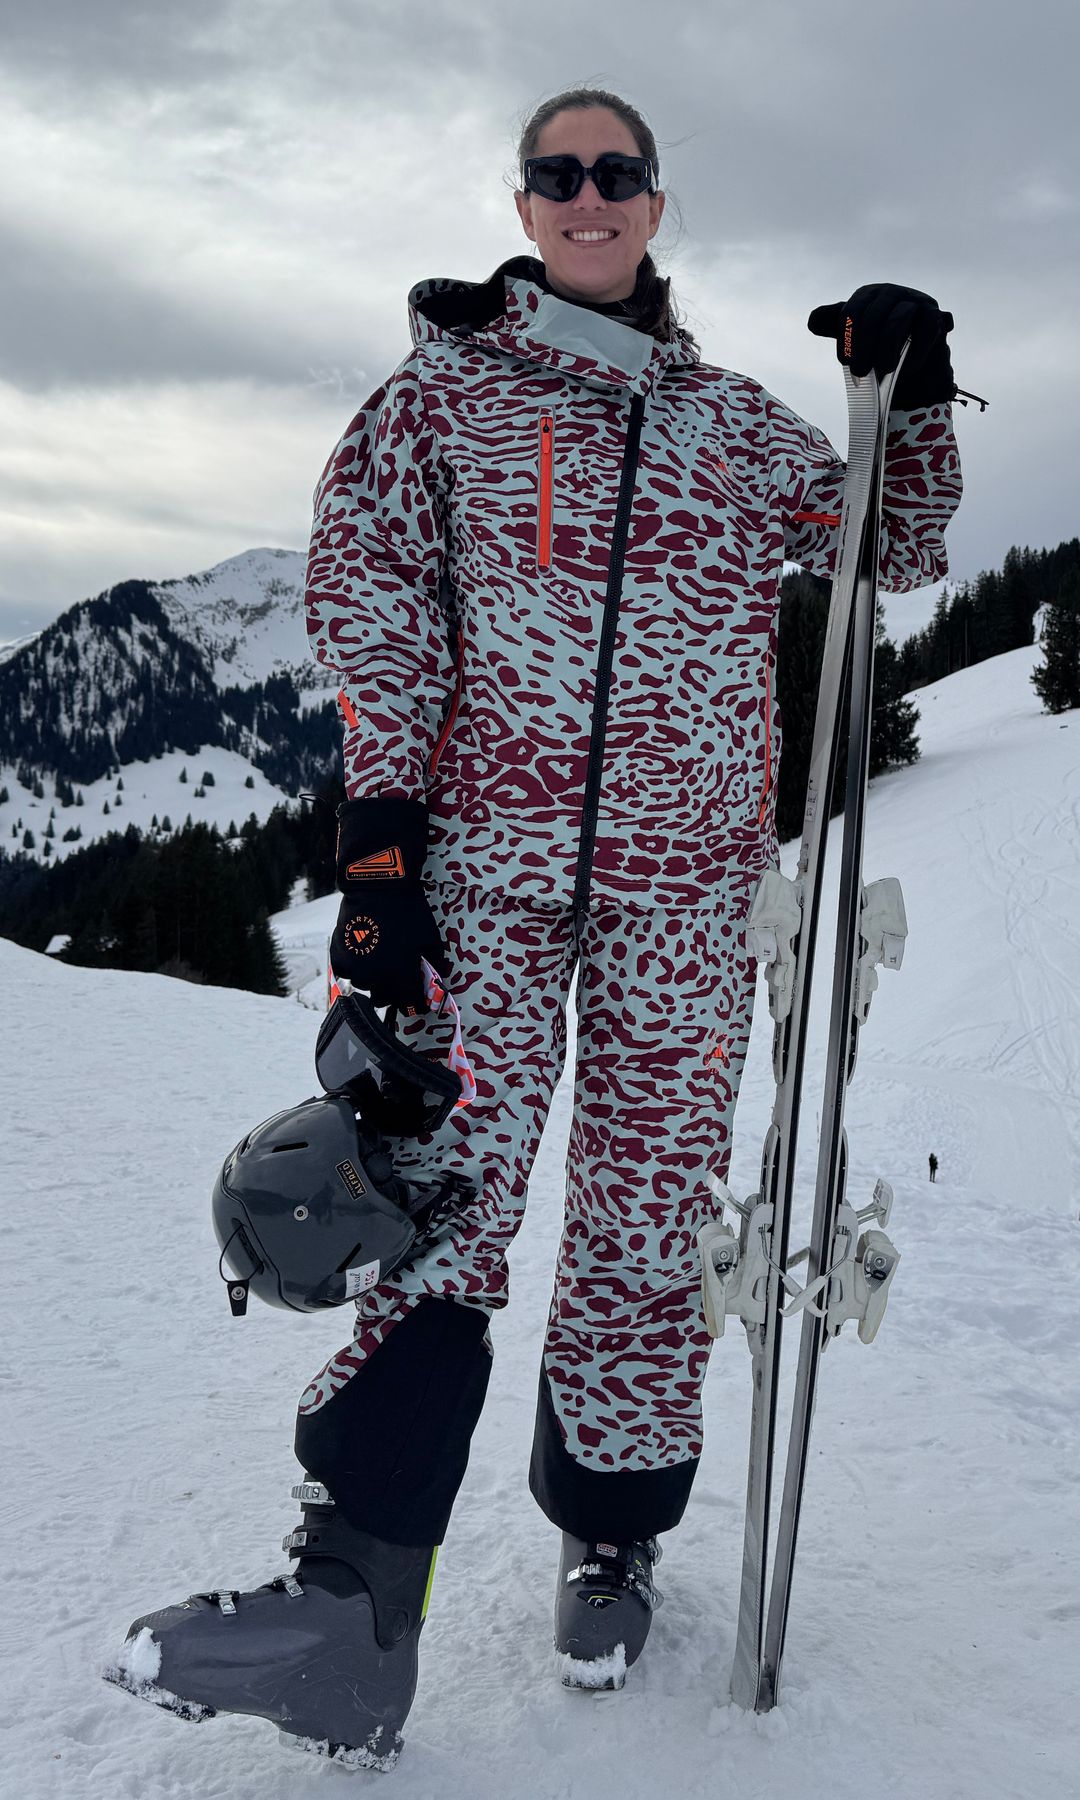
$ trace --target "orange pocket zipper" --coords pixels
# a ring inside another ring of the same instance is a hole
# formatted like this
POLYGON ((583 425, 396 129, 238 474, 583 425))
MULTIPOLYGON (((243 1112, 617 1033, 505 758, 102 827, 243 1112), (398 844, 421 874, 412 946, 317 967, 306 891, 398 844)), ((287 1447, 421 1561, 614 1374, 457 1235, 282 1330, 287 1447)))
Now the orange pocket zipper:
POLYGON ((434 775, 444 747, 452 731, 458 712, 462 695, 464 675, 464 626, 459 622, 457 633, 457 654, 455 687, 449 711, 429 760, 428 780, 434 775))
POLYGON ((541 571, 549 569, 551 564, 552 540, 553 462, 553 414, 542 413, 539 420, 538 505, 537 557, 538 567, 541 571))

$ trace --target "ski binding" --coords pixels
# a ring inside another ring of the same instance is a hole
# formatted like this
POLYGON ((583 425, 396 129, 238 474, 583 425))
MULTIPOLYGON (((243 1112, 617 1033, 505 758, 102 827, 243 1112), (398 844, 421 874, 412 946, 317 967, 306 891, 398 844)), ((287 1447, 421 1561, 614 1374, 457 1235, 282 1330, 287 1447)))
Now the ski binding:
POLYGON ((870 1229, 860 1235, 859 1227, 871 1217, 882 1227, 889 1221, 894 1193, 888 1181, 878 1180, 870 1206, 857 1212, 849 1203, 842 1203, 838 1210, 829 1268, 794 1298, 785 1310, 785 1317, 804 1310, 826 1320, 826 1335, 832 1339, 849 1319, 857 1320, 859 1341, 872 1343, 881 1323, 900 1254, 883 1229, 870 1229))
POLYGON ((771 1015, 778 1024, 787 1017, 791 1007, 796 962, 794 944, 802 923, 801 885, 770 868, 761 875, 747 919, 746 928, 750 947, 758 961, 764 963, 771 1015))
MULTIPOLYGON (((710 1172, 706 1180, 720 1202, 720 1214, 700 1228, 697 1239, 702 1269, 702 1300, 707 1328, 714 1339, 723 1336, 727 1316, 741 1317, 753 1348, 754 1334, 765 1324, 768 1272, 775 1266, 772 1259, 773 1206, 754 1194, 743 1203, 737 1202, 724 1182, 710 1172), (728 1206, 742 1219, 738 1234, 722 1215, 728 1206)), ((786 1292, 796 1295, 801 1291, 790 1277, 779 1270, 786 1292)))
MULTIPOLYGON (((880 1327, 900 1254, 883 1229, 891 1213, 894 1193, 888 1181, 878 1180, 870 1206, 858 1211, 845 1202, 839 1209, 829 1268, 801 1290, 789 1271, 807 1258, 805 1249, 790 1259, 788 1270, 777 1271, 791 1300, 784 1310, 785 1318, 806 1310, 825 1320, 829 1338, 836 1336, 846 1321, 857 1320, 860 1342, 871 1343, 880 1327), (859 1234, 861 1225, 872 1217, 877 1226, 859 1234)), ((754 1333, 765 1324, 768 1270, 772 1266, 773 1207, 755 1194, 740 1204, 717 1176, 710 1174, 707 1181, 720 1202, 720 1215, 703 1225, 697 1237, 702 1270, 702 1301, 707 1329, 713 1338, 723 1337, 728 1315, 741 1318, 752 1346, 754 1333), (728 1207, 742 1219, 738 1233, 723 1215, 728 1207)))
POLYGON ((853 1011, 859 1026, 865 1024, 873 995, 878 986, 877 966, 893 969, 901 968, 908 930, 906 914, 900 883, 896 877, 884 877, 868 884, 862 889, 859 929, 861 943, 856 972, 853 1011))

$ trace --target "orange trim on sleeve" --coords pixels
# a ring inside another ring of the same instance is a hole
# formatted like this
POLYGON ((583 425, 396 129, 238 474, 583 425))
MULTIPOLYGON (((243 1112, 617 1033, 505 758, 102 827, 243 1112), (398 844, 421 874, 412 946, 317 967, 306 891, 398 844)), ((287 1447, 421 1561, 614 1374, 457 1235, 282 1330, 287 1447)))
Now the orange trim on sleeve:
POLYGON ((344 690, 341 690, 338 695, 338 704, 347 725, 353 729, 359 727, 359 719, 355 709, 344 690))
POLYGON ((832 513, 819 513, 803 510, 799 510, 792 515, 793 522, 805 522, 829 525, 834 527, 839 525, 841 515, 832 513))

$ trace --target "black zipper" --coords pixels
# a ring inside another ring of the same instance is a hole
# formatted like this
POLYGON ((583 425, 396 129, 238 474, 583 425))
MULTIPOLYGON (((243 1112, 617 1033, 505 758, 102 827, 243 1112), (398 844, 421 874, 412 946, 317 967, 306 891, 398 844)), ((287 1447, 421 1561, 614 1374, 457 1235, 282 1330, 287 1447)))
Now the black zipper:
POLYGON ((631 401, 613 534, 596 677, 591 734, 573 905, 573 925, 575 944, 580 955, 581 936, 588 916, 589 894, 598 815, 614 646, 620 604, 626 543, 638 463, 645 397, 637 394, 631 401))

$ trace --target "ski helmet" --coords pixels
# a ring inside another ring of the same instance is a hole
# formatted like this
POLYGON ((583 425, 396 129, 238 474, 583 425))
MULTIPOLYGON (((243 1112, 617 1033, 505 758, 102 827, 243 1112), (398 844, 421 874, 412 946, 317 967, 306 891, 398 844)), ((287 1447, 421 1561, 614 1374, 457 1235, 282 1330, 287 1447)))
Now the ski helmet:
POLYGON ((404 1262, 417 1237, 416 1219, 450 1199, 457 1201, 473 1191, 470 1182, 456 1172, 431 1185, 412 1184, 394 1173, 392 1154, 379 1134, 365 1127, 348 1095, 313 1096, 258 1125, 229 1154, 214 1186, 212 1206, 215 1235, 235 1278, 226 1277, 234 1313, 244 1313, 249 1289, 266 1302, 292 1311, 313 1312, 348 1302, 385 1279, 404 1262))
POLYGON ((386 1279, 410 1255, 420 1222, 474 1195, 473 1184, 461 1172, 421 1185, 398 1175, 385 1133, 397 1137, 417 1136, 442 1124, 456 1104, 465 1104, 476 1093, 460 1039, 458 1008, 432 969, 424 962, 427 997, 431 1003, 449 1004, 455 1023, 453 1067, 436 1062, 403 1043, 395 1031, 397 1012, 392 1006, 381 1020, 369 996, 344 984, 317 1036, 316 1071, 325 1092, 260 1123, 228 1156, 212 1192, 214 1229, 221 1249, 220 1268, 236 1315, 245 1312, 249 1288, 270 1304, 307 1313, 350 1301, 386 1279), (236 1279, 230 1280, 221 1265, 228 1261, 236 1279))

